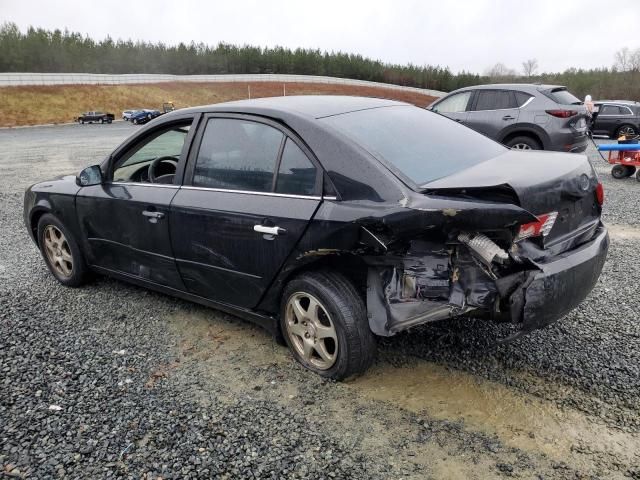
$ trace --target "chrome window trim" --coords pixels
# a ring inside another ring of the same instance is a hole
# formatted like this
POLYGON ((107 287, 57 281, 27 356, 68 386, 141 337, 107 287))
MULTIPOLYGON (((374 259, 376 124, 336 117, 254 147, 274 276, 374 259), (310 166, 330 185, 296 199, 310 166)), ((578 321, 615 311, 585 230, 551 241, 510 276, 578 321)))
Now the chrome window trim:
MULTIPOLYGON (((179 188, 186 190, 207 191, 226 193, 247 194, 251 195, 270 196, 288 198, 318 200, 322 200, 323 196, 305 195, 299 195, 270 192, 264 192, 244 190, 225 189, 208 187, 200 187, 184 185, 179 188)), ((332 197, 324 197, 324 199, 329 199, 332 197)))
POLYGON ((146 183, 140 182, 127 182, 109 181, 111 182, 106 182, 102 185, 115 186, 120 186, 118 185, 132 186, 153 187, 168 188, 179 189, 180 187, 179 185, 167 184, 146 183))
POLYGON ((523 104, 523 105, 519 107, 517 107, 521 109, 523 108, 533 101, 535 98, 534 96, 530 96, 528 100, 524 103, 523 104))

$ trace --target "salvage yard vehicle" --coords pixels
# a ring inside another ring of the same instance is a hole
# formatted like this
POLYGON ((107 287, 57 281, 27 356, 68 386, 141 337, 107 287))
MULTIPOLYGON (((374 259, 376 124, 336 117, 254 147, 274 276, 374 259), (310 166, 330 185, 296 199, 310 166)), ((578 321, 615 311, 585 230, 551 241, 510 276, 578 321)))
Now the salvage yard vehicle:
POLYGON ((111 123, 115 118, 114 114, 97 111, 90 111, 84 113, 78 117, 77 117, 76 121, 81 124, 88 123, 111 123))
POLYGON ((515 323, 520 334, 547 326, 575 308, 593 288, 603 267, 610 239, 601 219, 603 188, 585 155, 511 150, 443 116, 404 103, 372 98, 325 96, 294 96, 240 101, 180 110, 165 115, 130 137, 101 163, 73 175, 32 185, 25 193, 24 222, 54 277, 65 286, 80 286, 93 271, 226 311, 256 322, 286 341, 299 363, 323 376, 338 379, 363 372, 371 365, 376 349, 375 336, 390 336, 427 322, 466 316, 515 323))
POLYGON ((148 109, 144 109, 134 112, 130 117, 130 121, 135 124, 144 124, 157 117, 163 114, 161 111, 148 109))
POLYGON ((636 137, 640 132, 640 102, 619 100, 613 101, 602 100, 594 103, 595 110, 593 116, 591 130, 594 135, 604 135, 614 139, 622 136, 629 137, 636 137))
POLYGON ((429 109, 453 119, 511 148, 529 150, 546 150, 576 152, 584 152, 588 143, 588 117, 586 107, 563 86, 528 84, 495 84, 462 88, 451 93, 432 104, 429 109))
POLYGON ((126 121, 129 121, 134 113, 138 112, 141 109, 137 109, 135 110, 124 110, 122 113, 122 119, 126 121))

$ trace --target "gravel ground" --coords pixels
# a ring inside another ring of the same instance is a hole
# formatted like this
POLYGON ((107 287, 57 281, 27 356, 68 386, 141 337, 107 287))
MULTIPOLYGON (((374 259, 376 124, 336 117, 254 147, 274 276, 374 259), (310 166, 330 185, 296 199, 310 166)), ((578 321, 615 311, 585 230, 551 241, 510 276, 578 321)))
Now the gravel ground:
POLYGON ((136 127, 123 123, 108 125, 62 126, 0 131, 0 240, 4 246, 0 269, 0 476, 35 478, 485 478, 505 476, 524 478, 640 478, 640 352, 634 279, 640 278, 636 259, 640 240, 636 202, 640 187, 634 179, 613 180, 594 150, 589 153, 606 186, 605 220, 613 226, 612 245, 603 276, 588 300, 560 323, 506 345, 495 346, 495 339, 509 332, 481 321, 456 321, 425 326, 381 342, 379 360, 368 376, 348 383, 327 382, 304 371, 263 331, 229 316, 105 278, 80 289, 64 289, 52 279, 22 225, 22 193, 30 183, 98 162, 136 127))

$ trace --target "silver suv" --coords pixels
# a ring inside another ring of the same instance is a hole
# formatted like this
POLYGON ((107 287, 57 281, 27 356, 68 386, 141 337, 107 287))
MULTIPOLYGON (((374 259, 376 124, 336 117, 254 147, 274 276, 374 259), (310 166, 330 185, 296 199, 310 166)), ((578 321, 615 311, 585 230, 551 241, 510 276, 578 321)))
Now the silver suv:
POLYGON ((588 140, 587 111, 582 102, 562 86, 523 84, 492 84, 459 89, 438 100, 428 108, 463 124, 511 148, 528 150, 537 149, 573 152, 581 152, 586 149, 588 140))

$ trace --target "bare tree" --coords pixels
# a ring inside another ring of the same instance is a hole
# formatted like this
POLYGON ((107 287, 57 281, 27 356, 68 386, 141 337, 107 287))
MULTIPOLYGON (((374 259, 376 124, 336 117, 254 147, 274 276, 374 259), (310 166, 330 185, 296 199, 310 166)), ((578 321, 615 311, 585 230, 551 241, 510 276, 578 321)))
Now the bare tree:
POLYGON ((640 71, 640 48, 639 48, 635 50, 629 55, 629 62, 628 60, 629 70, 636 72, 640 71))
POLYGON ((499 62, 485 71, 485 75, 493 79, 496 78, 500 78, 512 76, 516 76, 516 71, 507 67, 502 63, 499 62))
POLYGON ((631 55, 628 47, 623 47, 615 53, 615 62, 614 67, 620 71, 627 71, 629 68, 630 57, 631 55))
POLYGON ((537 73, 538 65, 537 59, 533 58, 535 59, 529 59, 525 61, 522 63, 523 71, 524 75, 529 78, 530 78, 537 73))

